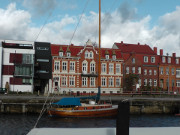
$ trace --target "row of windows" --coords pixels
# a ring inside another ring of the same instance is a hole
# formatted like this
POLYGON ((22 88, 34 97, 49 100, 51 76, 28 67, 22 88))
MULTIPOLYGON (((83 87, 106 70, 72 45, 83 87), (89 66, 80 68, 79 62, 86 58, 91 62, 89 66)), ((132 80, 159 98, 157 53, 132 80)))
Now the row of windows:
MULTIPOLYGON (((90 85, 91 87, 95 87, 97 85, 95 84, 97 80, 96 79, 95 77, 90 77, 90 85)), ((88 78, 86 77, 82 77, 82 87, 87 87, 88 83, 88 78)), ((61 86, 67 86, 67 77, 65 76, 63 77, 61 77, 61 86)), ((75 86, 75 77, 69 77, 69 86, 75 86)), ((110 87, 114 87, 114 78, 112 77, 113 78, 108 78, 108 86, 110 87)), ((103 87, 107 86, 107 79, 106 77, 102 77, 101 80, 101 86, 105 86, 103 87)), ((120 87, 120 78, 116 78, 115 81, 115 85, 116 87, 120 87)))
MULTIPOLYGON (((150 69, 149 71, 149 75, 154 75, 152 74, 157 75, 157 71, 155 69, 153 74, 153 70, 150 69)), ((129 67, 126 67, 126 74, 129 74, 130 73, 129 69, 130 71, 129 67)), ((146 69, 144 69, 144 75, 147 75, 148 74, 148 70, 146 69)), ((136 69, 135 67, 132 67, 132 73, 135 73, 136 69)), ((141 74, 141 67, 138 67, 138 74, 141 74)))
MULTIPOLYGON (((151 60, 151 63, 155 63, 155 61, 156 61, 154 56, 152 56, 150 60, 151 60)), ((148 63, 149 59, 148 61, 148 56, 144 56, 144 62, 147 63, 148 63)), ((135 59, 131 62, 134 62, 135 64, 135 59)))
MULTIPOLYGON (((162 63, 166 63, 166 57, 164 57, 166 56, 162 57, 162 63)), ((167 59, 167 63, 171 63, 171 57, 168 57, 167 59)), ((179 65, 179 59, 177 57, 175 61, 177 65, 178 63, 179 65)))
MULTIPOLYGON (((170 70, 169 67, 166 67, 165 72, 166 75, 169 75, 170 74, 170 70)), ((162 66, 160 69, 160 74, 163 75, 164 73, 164 68, 162 66)), ((179 76, 180 76, 180 69, 176 69, 176 75, 179 76)), ((174 75, 175 75, 175 69, 173 68, 171 68, 171 74, 174 75)))
MULTIPOLYGON (((176 80, 176 87, 180 87, 180 80, 176 80)), ((160 80, 160 87, 163 88, 163 80, 160 80)), ((172 80, 172 82, 171 86, 174 87, 175 87, 175 80, 172 80)), ((166 87, 170 86, 169 85, 169 79, 167 79, 166 82, 166 87)))
MULTIPOLYGON (((156 88, 157 84, 157 80, 156 79, 152 80, 154 79, 151 79, 147 80, 149 79, 144 79, 144 86, 147 86, 149 82, 149 86, 155 86, 156 88)), ((142 84, 141 79, 139 79, 138 82, 139 86, 143 85, 142 84)))
MULTIPOLYGON (((88 69, 88 64, 87 62, 83 62, 82 65, 82 71, 83 73, 87 73, 88 69)), ((55 71, 59 71, 60 69, 60 63, 59 61, 55 61, 54 64, 54 69, 55 71)), ((102 63, 101 68, 102 73, 106 73, 107 71, 107 63, 102 63)), ((95 62, 91 62, 90 65, 90 72, 95 72, 96 67, 95 62)), ((65 62, 62 62, 62 71, 67 71, 68 64, 67 61, 63 61, 65 62)), ((70 72, 73 71, 71 72, 75 71, 75 62, 70 62, 69 68, 70 72)), ((109 73, 114 73, 114 65, 115 64, 111 63, 109 65, 109 73)), ((116 64, 116 73, 121 73, 121 66, 120 64, 116 64)))

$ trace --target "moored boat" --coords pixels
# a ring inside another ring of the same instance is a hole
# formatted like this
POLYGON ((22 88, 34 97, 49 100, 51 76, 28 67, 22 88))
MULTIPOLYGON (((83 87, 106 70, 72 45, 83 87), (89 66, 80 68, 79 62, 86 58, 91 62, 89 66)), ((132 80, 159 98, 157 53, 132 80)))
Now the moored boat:
POLYGON ((95 101, 90 100, 88 104, 86 103, 82 103, 80 102, 80 98, 75 97, 73 98, 63 98, 59 101, 55 103, 53 103, 53 106, 59 106, 57 107, 53 107, 48 110, 49 115, 53 116, 68 117, 113 117, 117 115, 117 111, 118 107, 117 105, 107 104, 101 104, 95 103, 95 101))

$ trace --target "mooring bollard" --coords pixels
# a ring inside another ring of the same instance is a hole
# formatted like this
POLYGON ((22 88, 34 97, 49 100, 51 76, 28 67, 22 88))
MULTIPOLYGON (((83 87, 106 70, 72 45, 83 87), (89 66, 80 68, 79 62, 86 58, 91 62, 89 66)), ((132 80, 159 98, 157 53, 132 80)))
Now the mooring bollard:
POLYGON ((129 135, 129 116, 130 118, 129 114, 130 110, 129 101, 125 100, 127 101, 123 101, 118 104, 118 113, 116 123, 116 135, 129 135))

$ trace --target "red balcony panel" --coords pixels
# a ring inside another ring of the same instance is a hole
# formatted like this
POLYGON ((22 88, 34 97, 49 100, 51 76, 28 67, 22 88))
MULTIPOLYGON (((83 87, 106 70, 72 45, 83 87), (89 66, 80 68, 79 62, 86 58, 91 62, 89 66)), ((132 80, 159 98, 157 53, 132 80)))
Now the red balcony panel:
POLYGON ((22 63, 22 54, 10 53, 10 58, 9 62, 11 63, 15 63, 20 64, 22 63))
POLYGON ((13 75, 14 73, 15 68, 14 65, 3 65, 2 70, 2 74, 5 75, 13 75))
POLYGON ((22 78, 15 78, 11 77, 10 80, 10 84, 17 85, 22 85, 22 78))

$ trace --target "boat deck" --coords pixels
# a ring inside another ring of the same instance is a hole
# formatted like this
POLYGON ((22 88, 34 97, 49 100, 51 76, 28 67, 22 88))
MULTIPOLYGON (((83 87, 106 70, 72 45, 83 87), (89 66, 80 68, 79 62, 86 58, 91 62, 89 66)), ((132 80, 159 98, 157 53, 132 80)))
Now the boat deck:
MULTIPOLYGON (((35 128, 31 130, 27 135, 48 135, 52 134, 55 135, 59 135, 61 133, 65 135, 116 135, 116 128, 35 128)), ((179 135, 180 131, 180 127, 156 127, 150 128, 152 127, 147 127, 145 128, 130 128, 129 131, 130 132, 129 135, 179 135)))

